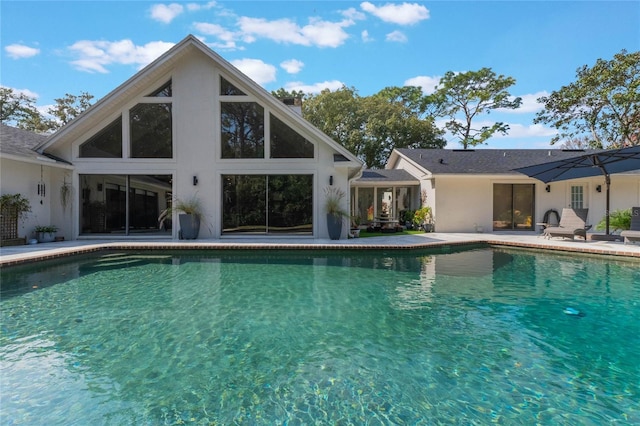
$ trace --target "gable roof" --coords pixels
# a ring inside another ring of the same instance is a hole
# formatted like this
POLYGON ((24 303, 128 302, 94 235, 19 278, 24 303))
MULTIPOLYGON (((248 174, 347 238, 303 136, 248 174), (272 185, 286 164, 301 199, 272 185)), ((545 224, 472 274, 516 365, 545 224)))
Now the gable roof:
POLYGON ((396 149, 392 154, 386 167, 393 167, 400 157, 403 157, 429 172, 433 174, 522 174, 513 170, 513 169, 582 155, 586 153, 596 153, 604 150, 570 150, 548 149, 480 149, 476 150, 440 149, 396 149))
POLYGON ((348 161, 341 165, 358 169, 362 167, 362 162, 348 150, 305 120, 298 114, 211 49, 193 35, 189 35, 155 60, 82 113, 35 148, 41 152, 61 140, 77 137, 91 128, 93 123, 108 116, 118 109, 120 99, 166 74, 187 54, 195 50, 203 53, 215 62, 217 66, 240 82, 244 88, 248 90, 262 102, 280 114, 298 123, 317 138, 333 148, 338 153, 345 157, 348 161))
POLYGON ((406 184, 413 184, 418 185, 420 181, 404 169, 367 169, 362 172, 361 177, 357 179, 357 183, 361 184, 365 183, 370 184, 374 184, 378 183, 383 184, 388 184, 402 182, 406 184))
POLYGON ((43 135, 2 124, 0 127, 0 157, 34 163, 40 163, 50 165, 56 165, 66 167, 68 163, 53 156, 38 153, 34 148, 47 139, 47 135, 43 135))

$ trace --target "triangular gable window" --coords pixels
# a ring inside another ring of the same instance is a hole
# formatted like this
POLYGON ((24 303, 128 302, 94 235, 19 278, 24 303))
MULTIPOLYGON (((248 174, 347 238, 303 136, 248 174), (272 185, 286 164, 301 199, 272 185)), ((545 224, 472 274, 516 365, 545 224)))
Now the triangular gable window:
POLYGON ((110 124, 79 147, 79 156, 82 158, 122 158, 122 118, 120 117, 110 124))
POLYGON ((278 118, 271 114, 270 117, 270 131, 271 139, 270 152, 271 158, 314 158, 314 145, 278 118))
POLYGON ((172 97, 172 80, 167 81, 164 85, 148 95, 146 96, 149 97, 172 97))
POLYGON ((239 89, 234 85, 221 76, 220 79, 220 93, 221 95, 232 96, 245 96, 246 94, 239 89))

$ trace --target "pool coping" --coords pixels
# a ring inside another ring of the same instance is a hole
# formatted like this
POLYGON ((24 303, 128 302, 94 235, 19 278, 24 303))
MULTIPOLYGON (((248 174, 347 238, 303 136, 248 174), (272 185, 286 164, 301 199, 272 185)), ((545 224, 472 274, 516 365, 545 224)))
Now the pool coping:
POLYGON ((53 259, 110 250, 252 250, 401 250, 438 249, 482 244, 491 247, 520 248, 551 252, 561 252, 573 254, 599 255, 619 257, 640 260, 640 245, 628 245, 621 242, 595 241, 548 240, 536 235, 508 234, 454 234, 436 233, 413 236, 385 237, 376 237, 333 241, 329 240, 295 239, 231 239, 186 241, 182 240, 144 241, 121 240, 121 241, 80 240, 39 244, 31 246, 7 247, 0 248, 0 268, 53 259))

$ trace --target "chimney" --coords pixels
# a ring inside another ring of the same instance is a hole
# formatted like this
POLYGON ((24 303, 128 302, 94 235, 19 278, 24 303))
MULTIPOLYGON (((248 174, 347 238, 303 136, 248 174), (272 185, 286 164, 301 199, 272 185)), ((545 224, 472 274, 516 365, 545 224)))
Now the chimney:
POLYGON ((283 97, 282 102, 295 112, 300 115, 302 115, 302 98, 296 98, 292 97, 290 98, 284 98, 283 97))

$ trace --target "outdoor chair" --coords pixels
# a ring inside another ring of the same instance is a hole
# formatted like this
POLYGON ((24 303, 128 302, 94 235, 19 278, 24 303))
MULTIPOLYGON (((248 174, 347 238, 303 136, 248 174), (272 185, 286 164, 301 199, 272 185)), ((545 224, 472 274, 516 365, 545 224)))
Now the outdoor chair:
POLYGON ((640 241, 640 207, 633 207, 632 210, 631 222, 630 229, 622 231, 620 234, 624 239, 624 243, 627 244, 627 243, 640 241))
POLYGON ((544 228, 544 236, 547 238, 555 237, 570 238, 574 240, 576 236, 581 236, 586 242, 586 231, 592 227, 586 224, 588 209, 579 209, 563 208, 558 226, 544 228))

